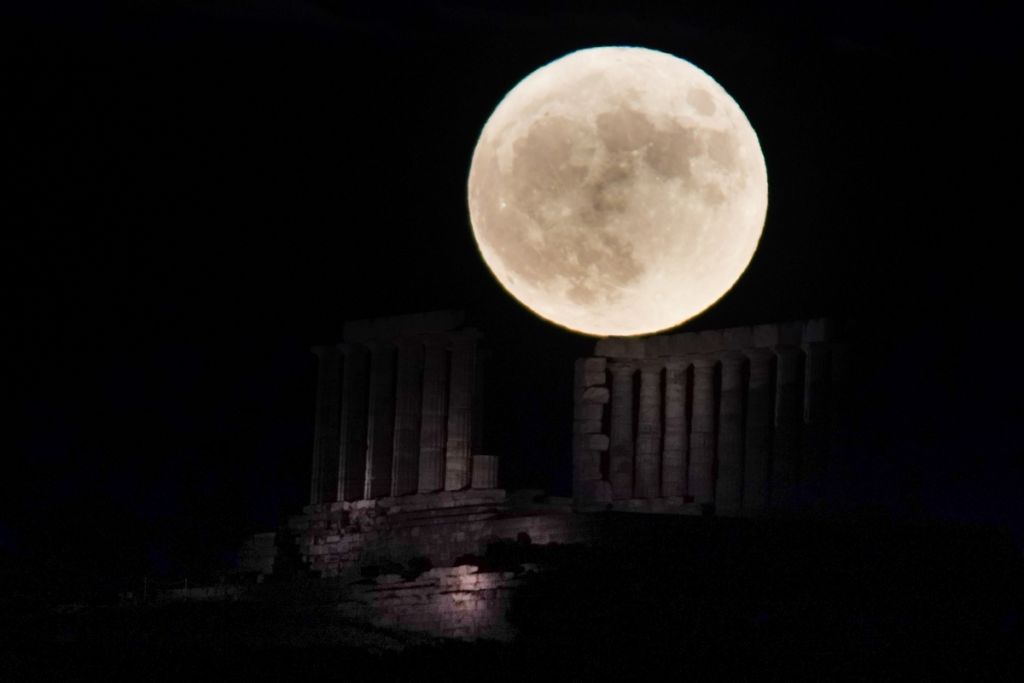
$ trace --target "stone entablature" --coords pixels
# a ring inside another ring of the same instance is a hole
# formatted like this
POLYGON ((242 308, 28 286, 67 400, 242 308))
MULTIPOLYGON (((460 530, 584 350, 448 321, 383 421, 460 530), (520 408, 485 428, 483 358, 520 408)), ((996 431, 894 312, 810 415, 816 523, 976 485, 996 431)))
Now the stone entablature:
POLYGON ((845 376, 845 344, 838 340, 836 325, 824 319, 637 338, 610 338, 597 341, 594 356, 576 362, 574 393, 574 496, 579 507, 609 506, 615 509, 689 513, 756 514, 771 508, 785 508, 793 503, 801 489, 821 471, 845 376))

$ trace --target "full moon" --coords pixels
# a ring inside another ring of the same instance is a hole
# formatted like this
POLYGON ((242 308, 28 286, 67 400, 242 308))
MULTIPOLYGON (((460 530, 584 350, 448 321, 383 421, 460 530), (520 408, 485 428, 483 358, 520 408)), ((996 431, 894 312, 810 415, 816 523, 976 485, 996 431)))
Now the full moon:
POLYGON ((636 47, 601 47, 575 51, 530 73, 504 97, 486 123, 475 148, 468 181, 468 203, 473 232, 483 259, 506 290, 541 317, 571 330, 597 336, 626 336, 652 333, 678 325, 707 309, 730 289, 750 263, 762 232, 767 206, 767 172, 757 136, 740 107, 717 82, 690 62, 662 52, 636 47))

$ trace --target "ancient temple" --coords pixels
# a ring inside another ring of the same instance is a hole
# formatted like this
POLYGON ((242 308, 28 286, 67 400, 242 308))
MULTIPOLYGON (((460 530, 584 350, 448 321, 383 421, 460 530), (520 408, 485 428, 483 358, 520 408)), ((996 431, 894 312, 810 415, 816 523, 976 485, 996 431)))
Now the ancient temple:
POLYGON ((816 320, 637 338, 608 338, 597 341, 592 356, 576 360, 572 498, 549 496, 540 491, 507 492, 498 487, 497 457, 480 453, 483 390, 479 331, 465 326, 461 312, 440 312, 346 323, 341 343, 313 348, 319 360, 310 503, 275 532, 255 535, 243 551, 239 571, 262 578, 300 570, 343 584, 340 612, 376 625, 462 638, 510 638, 513 632, 506 618, 510 600, 543 566, 480 570, 487 562, 473 562, 498 544, 601 546, 666 523, 666 539, 700 524, 692 515, 753 516, 800 507, 812 499, 816 478, 827 469, 846 386, 846 346, 832 322, 816 320))
POLYGON ((463 315, 453 310, 345 323, 342 343, 313 347, 318 359, 317 403, 310 502, 316 504, 478 488, 495 488, 497 475, 497 458, 479 454, 482 383, 477 345, 481 335, 476 329, 463 327, 463 315))
POLYGON ((579 506, 605 505, 612 509, 662 511, 698 506, 701 511, 729 515, 757 513, 791 506, 802 491, 809 490, 827 463, 833 423, 840 413, 844 393, 846 345, 837 340, 835 326, 826 319, 637 338, 604 339, 597 342, 594 355, 575 362, 574 496, 579 506))

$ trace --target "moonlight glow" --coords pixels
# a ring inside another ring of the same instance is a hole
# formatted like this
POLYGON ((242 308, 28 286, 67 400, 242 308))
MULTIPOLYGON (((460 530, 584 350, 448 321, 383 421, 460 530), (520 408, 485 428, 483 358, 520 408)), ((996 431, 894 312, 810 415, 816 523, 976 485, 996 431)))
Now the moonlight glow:
POLYGON ((468 186, 470 218, 481 255, 501 284, 523 304, 553 323, 592 335, 631 335, 651 333, 675 326, 707 309, 733 286, 750 262, 762 232, 767 205, 767 175, 757 137, 739 106, 710 76, 688 62, 668 54, 642 48, 606 47, 576 51, 531 73, 506 95, 485 125, 474 152, 468 186))

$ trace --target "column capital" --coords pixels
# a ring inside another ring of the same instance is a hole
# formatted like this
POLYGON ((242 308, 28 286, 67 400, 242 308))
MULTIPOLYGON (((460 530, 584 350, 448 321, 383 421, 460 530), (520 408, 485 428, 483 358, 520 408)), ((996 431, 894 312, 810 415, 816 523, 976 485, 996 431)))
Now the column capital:
POLYGON ((664 367, 669 370, 686 370, 693 362, 688 358, 670 358, 665 360, 664 367))

